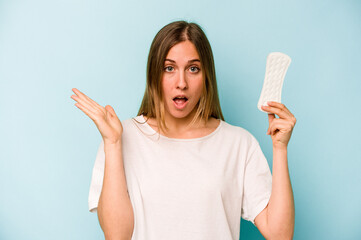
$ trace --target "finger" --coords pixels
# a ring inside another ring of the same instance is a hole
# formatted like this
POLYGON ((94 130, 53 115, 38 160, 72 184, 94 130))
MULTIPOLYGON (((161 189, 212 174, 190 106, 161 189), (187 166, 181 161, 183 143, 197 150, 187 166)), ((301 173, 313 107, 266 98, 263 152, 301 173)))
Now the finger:
POLYGON ((96 110, 95 107, 88 102, 81 98, 76 95, 72 95, 71 98, 81 104, 83 108, 87 108, 86 109, 94 114, 96 114, 96 110))
POLYGON ((73 92, 79 95, 72 95, 71 98, 77 101, 83 105, 86 108, 96 114, 98 112, 100 112, 104 114, 104 116, 106 112, 104 108, 104 107, 101 106, 94 101, 89 98, 84 94, 77 89, 76 88, 72 88, 73 92))
POLYGON ((293 128, 294 128, 295 124, 295 120, 293 119, 286 119, 276 118, 275 121, 272 121, 276 123, 281 123, 288 127, 293 128))
POLYGON ((270 126, 270 133, 272 133, 272 135, 278 130, 283 131, 285 132, 290 131, 294 128, 293 127, 292 123, 286 120, 282 119, 275 119, 270 126))
POLYGON ((276 132, 280 131, 281 128, 282 130, 283 124, 281 123, 273 123, 270 127, 270 135, 274 135, 276 132))
POLYGON ((105 114, 105 112, 104 107, 103 107, 89 97, 85 94, 83 93, 79 90, 75 88, 72 88, 73 92, 77 94, 79 98, 84 99, 84 101, 88 102, 91 105, 99 109, 105 114))
POLYGON ((269 106, 278 108, 284 111, 290 115, 290 116, 294 116, 293 115, 285 105, 281 103, 273 101, 268 101, 267 103, 269 106))
POLYGON ((79 99, 82 99, 83 101, 88 103, 89 104, 94 106, 94 104, 90 101, 86 95, 79 90, 75 88, 72 89, 73 91, 79 99))
POLYGON ((90 111, 86 108, 80 103, 75 103, 75 107, 76 106, 81 110, 94 121, 95 121, 94 113, 90 111))
POLYGON ((269 113, 277 114, 280 118, 285 118, 283 119, 291 118, 291 116, 287 113, 281 109, 276 107, 266 106, 262 106, 262 109, 269 113))

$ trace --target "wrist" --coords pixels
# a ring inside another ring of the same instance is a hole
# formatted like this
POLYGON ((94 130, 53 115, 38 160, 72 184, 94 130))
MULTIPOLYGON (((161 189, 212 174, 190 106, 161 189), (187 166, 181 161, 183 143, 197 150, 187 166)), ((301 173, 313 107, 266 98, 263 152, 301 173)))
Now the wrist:
POLYGON ((273 151, 282 152, 287 152, 287 146, 282 146, 284 145, 280 146, 282 145, 273 145, 273 151))
POLYGON ((121 139, 119 139, 115 141, 103 140, 104 142, 104 148, 106 149, 113 148, 117 148, 121 147, 122 143, 121 139))
POLYGON ((287 167, 287 155, 288 155, 287 151, 287 147, 274 146, 273 149, 273 164, 277 164, 281 163, 283 164, 281 165, 286 164, 287 167))

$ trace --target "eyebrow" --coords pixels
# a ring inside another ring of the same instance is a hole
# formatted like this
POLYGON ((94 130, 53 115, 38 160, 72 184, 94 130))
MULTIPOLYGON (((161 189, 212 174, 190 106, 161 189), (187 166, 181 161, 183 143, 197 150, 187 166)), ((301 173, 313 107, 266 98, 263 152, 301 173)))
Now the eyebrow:
MULTIPOLYGON (((196 62, 200 62, 200 60, 198 59, 191 59, 193 60, 189 60, 188 63, 196 62)), ((169 61, 175 63, 175 61, 171 59, 165 59, 165 61, 169 61)))

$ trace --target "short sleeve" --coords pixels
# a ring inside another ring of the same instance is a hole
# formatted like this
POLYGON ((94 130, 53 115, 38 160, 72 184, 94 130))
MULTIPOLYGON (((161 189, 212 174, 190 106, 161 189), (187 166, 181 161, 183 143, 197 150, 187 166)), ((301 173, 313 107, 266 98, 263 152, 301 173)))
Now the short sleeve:
POLYGON ((104 173, 105 161, 104 144, 103 140, 102 140, 98 148, 98 149, 93 169, 92 174, 90 188, 89 192, 88 203, 89 211, 93 213, 97 213, 97 208, 102 188, 103 182, 104 173))
POLYGON ((245 168, 244 179, 243 197, 242 212, 242 218, 246 220, 251 221, 254 225, 254 220, 257 215, 266 207, 269 201, 271 195, 272 185, 272 177, 270 169, 267 160, 264 155, 257 140, 252 136, 252 143, 250 147, 249 153, 247 157, 245 168))

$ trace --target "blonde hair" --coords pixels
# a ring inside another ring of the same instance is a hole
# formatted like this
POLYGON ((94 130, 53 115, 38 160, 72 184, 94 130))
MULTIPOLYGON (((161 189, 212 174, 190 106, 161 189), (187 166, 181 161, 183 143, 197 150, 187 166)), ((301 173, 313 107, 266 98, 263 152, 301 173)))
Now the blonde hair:
POLYGON ((194 117, 190 124, 191 125, 200 120, 204 120, 207 122, 210 117, 224 120, 219 101, 214 62, 212 50, 209 42, 205 34, 199 25, 195 23, 189 23, 185 21, 175 21, 164 26, 155 36, 151 45, 148 57, 146 77, 146 87, 143 99, 137 115, 142 115, 148 118, 156 118, 158 129, 163 131, 167 128, 164 117, 165 109, 161 82, 165 59, 169 51, 174 45, 187 40, 193 43, 197 50, 200 60, 203 77, 203 90, 198 104, 196 105, 197 109, 194 117))

